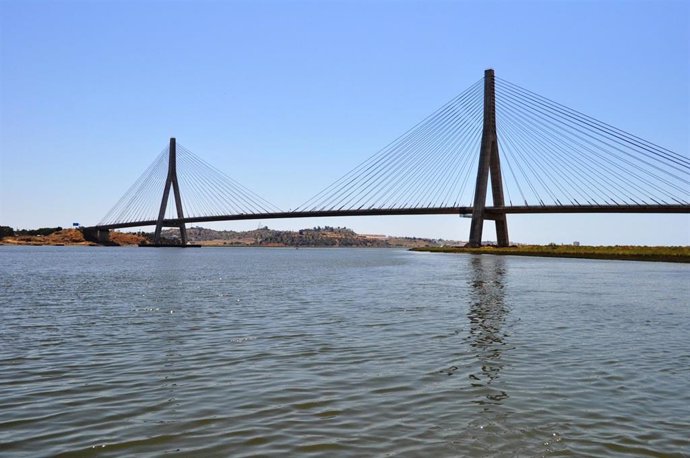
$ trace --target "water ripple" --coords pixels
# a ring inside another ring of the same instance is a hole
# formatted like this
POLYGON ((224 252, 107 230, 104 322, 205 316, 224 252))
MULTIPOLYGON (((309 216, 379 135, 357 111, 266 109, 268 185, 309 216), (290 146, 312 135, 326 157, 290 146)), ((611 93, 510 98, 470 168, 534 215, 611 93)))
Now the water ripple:
POLYGON ((274 456, 688 456, 690 421, 690 291, 687 266, 600 261, 476 256, 434 256, 394 250, 263 250, 259 249, 135 250, 58 247, 0 247, 0 314, 0 451, 10 456, 274 456))

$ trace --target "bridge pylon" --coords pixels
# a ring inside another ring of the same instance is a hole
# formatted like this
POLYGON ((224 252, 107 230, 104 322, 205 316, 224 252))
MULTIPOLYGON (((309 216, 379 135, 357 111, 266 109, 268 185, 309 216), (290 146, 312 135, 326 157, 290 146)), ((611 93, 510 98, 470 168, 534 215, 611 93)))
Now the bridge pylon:
MULTIPOLYGON (((181 222, 184 218, 184 216, 176 168, 176 138, 170 138, 168 166, 168 175, 164 186, 164 190, 156 225, 154 236, 154 244, 161 244, 161 231, 162 229, 169 197, 170 188, 172 187, 176 205, 177 217, 181 222)), ((183 221, 179 226, 181 243, 183 246, 187 244, 187 235, 185 225, 183 221)))
POLYGON ((481 244, 484 220, 489 218, 495 221, 497 241, 498 246, 509 246, 509 240, 506 213, 495 214, 487 218, 485 212, 488 183, 490 176, 493 203, 493 207, 504 207, 504 197, 496 125, 495 92, 495 77, 493 68, 485 70, 484 85, 483 126, 479 160, 471 222, 469 246, 478 248, 481 244))

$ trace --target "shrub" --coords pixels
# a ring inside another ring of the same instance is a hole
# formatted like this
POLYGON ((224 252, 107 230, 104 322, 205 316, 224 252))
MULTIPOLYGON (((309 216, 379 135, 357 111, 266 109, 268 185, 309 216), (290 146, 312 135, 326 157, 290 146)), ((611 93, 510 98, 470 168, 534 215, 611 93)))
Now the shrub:
POLYGON ((0 238, 2 238, 10 236, 14 236, 15 234, 14 230, 11 227, 7 226, 0 226, 0 238))

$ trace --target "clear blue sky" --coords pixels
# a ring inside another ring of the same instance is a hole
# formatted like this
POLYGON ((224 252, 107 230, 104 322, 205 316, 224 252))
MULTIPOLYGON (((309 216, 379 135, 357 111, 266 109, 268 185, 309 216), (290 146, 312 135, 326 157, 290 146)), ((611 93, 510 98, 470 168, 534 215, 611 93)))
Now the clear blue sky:
MULTIPOLYGON (((0 225, 28 227, 97 223, 173 136, 189 149, 281 208, 294 208, 388 143, 424 116, 480 78, 484 69, 492 66, 501 77, 687 156, 690 150, 690 8, 685 1, 559 1, 552 2, 350 1, 2 1, 0 10, 0 225)), ((690 244, 690 220, 686 215, 509 216, 512 240, 527 242, 690 244)), ((469 219, 434 217, 381 217, 262 221, 273 228, 298 228, 316 225, 347 225, 359 232, 467 239, 469 219)), ((208 224, 238 230, 257 227, 257 222, 208 224)))

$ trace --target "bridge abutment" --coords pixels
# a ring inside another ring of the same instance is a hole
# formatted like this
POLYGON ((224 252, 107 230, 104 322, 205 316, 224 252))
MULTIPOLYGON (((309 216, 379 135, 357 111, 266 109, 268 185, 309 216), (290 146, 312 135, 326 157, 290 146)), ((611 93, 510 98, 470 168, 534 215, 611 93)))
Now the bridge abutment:
POLYGON ((110 232, 108 229, 90 228, 82 228, 81 230, 84 237, 87 241, 104 245, 108 245, 112 244, 110 237, 110 232))

